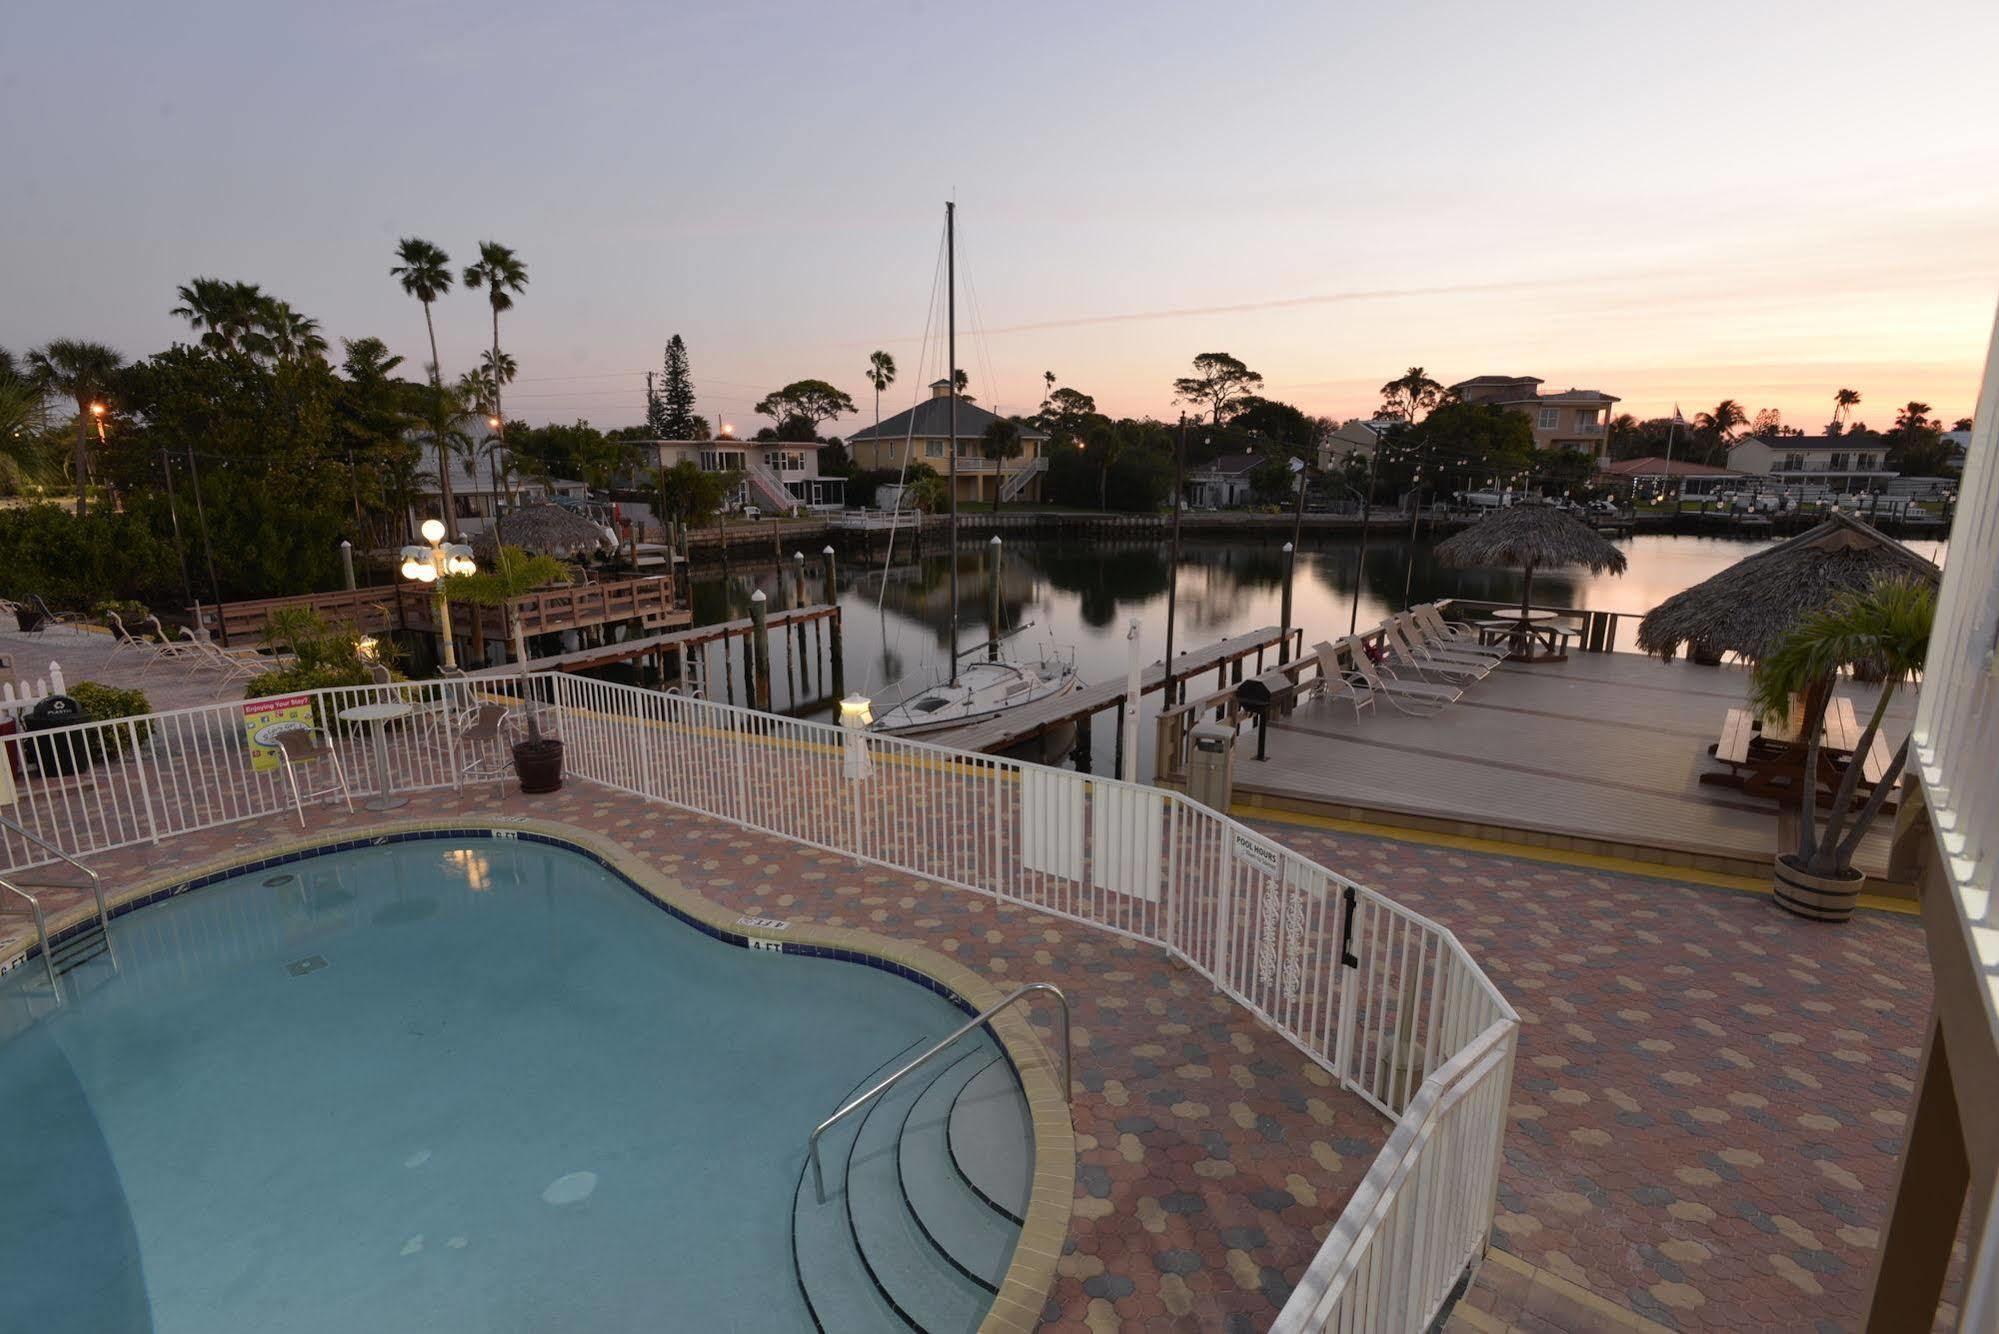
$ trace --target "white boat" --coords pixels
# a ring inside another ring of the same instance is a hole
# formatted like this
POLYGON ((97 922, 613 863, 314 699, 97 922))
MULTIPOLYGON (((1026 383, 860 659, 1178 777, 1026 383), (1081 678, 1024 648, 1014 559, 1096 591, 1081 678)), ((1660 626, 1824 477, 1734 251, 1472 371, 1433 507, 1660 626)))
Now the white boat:
POLYGON ((961 667, 955 681, 940 681, 909 696, 880 714, 872 725, 873 731, 901 736, 932 736, 985 721, 1008 710, 1074 692, 1082 684, 1072 661, 1058 656, 1046 656, 1036 661, 980 660, 961 667))

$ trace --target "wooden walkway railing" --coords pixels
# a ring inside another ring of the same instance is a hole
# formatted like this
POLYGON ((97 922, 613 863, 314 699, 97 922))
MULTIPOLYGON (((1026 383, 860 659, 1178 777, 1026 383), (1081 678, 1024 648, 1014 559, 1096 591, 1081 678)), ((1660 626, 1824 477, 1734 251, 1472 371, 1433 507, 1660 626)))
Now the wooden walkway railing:
MULTIPOLYGON (((517 618, 524 634, 542 634, 632 620, 654 629, 667 627, 683 611, 672 576, 652 575, 541 590, 514 599, 508 608, 486 607, 476 609, 478 634, 490 640, 508 637, 512 618, 517 618)), ((400 584, 202 606, 201 621, 210 632, 231 643, 260 642, 270 612, 297 607, 311 608, 331 623, 347 626, 360 633, 377 634, 399 629, 435 633, 437 628, 432 594, 414 585, 400 584)), ((473 634, 475 609, 462 603, 452 606, 453 629, 461 634, 473 634)))

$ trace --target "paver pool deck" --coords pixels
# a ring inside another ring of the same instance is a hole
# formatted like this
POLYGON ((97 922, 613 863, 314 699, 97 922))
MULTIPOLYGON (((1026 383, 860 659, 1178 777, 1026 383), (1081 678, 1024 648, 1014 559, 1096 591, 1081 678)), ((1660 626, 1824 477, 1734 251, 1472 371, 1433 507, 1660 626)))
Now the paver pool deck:
MULTIPOLYGON (((1521 1012, 1523 1024, 1494 1241, 1509 1256, 1672 1330, 1857 1329, 1882 1205, 1891 1190, 1930 994, 1924 947, 1914 918, 1866 911, 1841 928, 1788 919, 1755 894, 1295 823, 1263 822, 1263 832, 1451 927, 1521 1012)), ((1194 973, 1131 941, 580 782, 551 797, 527 799, 496 786, 416 795, 402 818, 534 816, 609 837, 709 899, 749 913, 851 926, 926 943, 1000 983, 1050 979, 1068 990, 1076 1007, 1078 1173, 1073 1227, 1044 1319, 1049 1330, 1266 1329, 1384 1138, 1388 1123, 1194 973)), ((271 817, 90 857, 113 890, 297 838, 296 820, 271 817)), ((1531 1312, 1508 1314, 1496 1283, 1482 1277, 1465 1306, 1508 1316, 1491 1328, 1572 1328, 1531 1312)), ((377 817, 318 808, 309 832, 367 828, 377 817)), ((0 939, 21 937, 23 919, 4 917, 0 939)))

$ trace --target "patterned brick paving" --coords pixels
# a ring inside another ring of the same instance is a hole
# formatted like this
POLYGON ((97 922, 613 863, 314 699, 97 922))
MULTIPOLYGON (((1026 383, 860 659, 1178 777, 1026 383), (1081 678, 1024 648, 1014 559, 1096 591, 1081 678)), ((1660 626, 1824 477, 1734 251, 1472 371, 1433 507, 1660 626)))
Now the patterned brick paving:
MULTIPOLYGON (((1914 920, 1871 913, 1835 928, 1788 919, 1758 896, 1272 822, 1264 832, 1428 914, 1459 933, 1525 1019, 1496 1233, 1500 1249, 1675 1330, 1855 1329, 1883 1200, 1891 1187, 1929 996, 1924 949, 1914 920)), ((1046 1312, 1048 1329, 1264 1329, 1383 1139, 1386 1123, 1192 974, 1127 941, 583 785, 535 803, 493 791, 420 797, 404 815, 533 813, 608 835, 715 901, 762 914, 856 926, 927 942, 1001 982, 1047 978, 1077 1000, 1079 1166, 1072 1238, 1046 1312)), ((297 823, 271 819, 94 858, 114 885, 296 836, 297 823)), ((312 830, 364 826, 381 817, 314 812, 312 830)))
POLYGON ((1846 1330, 1858 1328, 1883 1203, 1892 1190, 1931 994, 1921 930, 1913 917, 1864 912, 1843 927, 1803 922, 1777 911, 1760 895, 1273 823, 1264 832, 1430 916, 1457 933, 1524 1018, 1495 1237, 1499 1247, 1675 1330, 1846 1330))

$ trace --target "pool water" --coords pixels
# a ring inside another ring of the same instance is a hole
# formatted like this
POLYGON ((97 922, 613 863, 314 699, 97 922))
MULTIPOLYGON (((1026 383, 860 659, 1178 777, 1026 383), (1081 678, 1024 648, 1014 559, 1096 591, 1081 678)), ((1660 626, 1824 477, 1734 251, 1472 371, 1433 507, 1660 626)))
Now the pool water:
POLYGON ((51 1010, 39 966, 18 968, 0 984, 0 1326, 55 1334, 414 1331, 811 1330, 791 1261, 792 1214, 809 1131, 893 1054, 946 1033, 964 1017, 948 1001, 905 979, 859 964, 745 949, 701 934, 577 852, 522 840, 405 841, 268 868, 146 907, 113 923, 120 970, 69 974, 67 1006, 51 1010))

